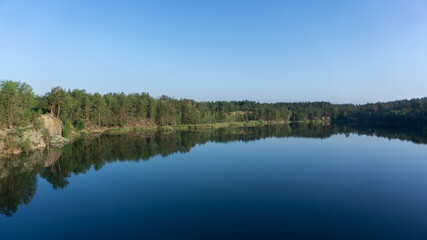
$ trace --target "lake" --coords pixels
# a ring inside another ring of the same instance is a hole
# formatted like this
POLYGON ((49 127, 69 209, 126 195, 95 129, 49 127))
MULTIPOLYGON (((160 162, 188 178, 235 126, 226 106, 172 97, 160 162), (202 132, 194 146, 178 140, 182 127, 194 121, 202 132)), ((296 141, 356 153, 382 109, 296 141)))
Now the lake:
POLYGON ((60 150, 52 149, 15 158, 0 160, 0 239, 427 239, 427 133, 418 131, 343 127, 336 126, 287 125, 245 128, 229 128, 206 131, 175 132, 166 134, 152 133, 130 133, 122 135, 104 135, 78 140, 60 150))

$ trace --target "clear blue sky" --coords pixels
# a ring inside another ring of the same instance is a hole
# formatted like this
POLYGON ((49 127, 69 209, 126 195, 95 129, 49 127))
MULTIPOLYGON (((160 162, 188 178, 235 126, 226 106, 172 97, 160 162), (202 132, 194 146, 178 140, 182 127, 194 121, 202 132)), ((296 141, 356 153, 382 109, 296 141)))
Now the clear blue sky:
POLYGON ((92 1, 62 0, 42 1, 0 0, 0 79, 9 79, 29 83, 37 94, 42 94, 58 85, 67 88, 86 89, 90 92, 147 92, 156 97, 163 94, 177 98, 190 98, 198 100, 239 100, 246 99, 265 102, 284 101, 312 101, 323 100, 338 103, 361 103, 427 96, 427 1, 423 0, 285 1, 262 0, 168 1, 92 1))

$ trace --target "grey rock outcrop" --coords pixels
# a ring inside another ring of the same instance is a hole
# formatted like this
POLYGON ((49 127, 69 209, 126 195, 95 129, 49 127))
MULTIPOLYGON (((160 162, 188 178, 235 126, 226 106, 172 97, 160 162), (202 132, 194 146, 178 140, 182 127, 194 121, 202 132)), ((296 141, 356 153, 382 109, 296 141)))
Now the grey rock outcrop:
POLYGON ((35 148, 43 148, 47 146, 44 139, 43 140, 43 135, 41 131, 39 130, 37 131, 33 129, 24 132, 24 139, 28 139, 32 144, 34 149, 35 148))
POLYGON ((62 146, 70 141, 62 138, 62 134, 63 126, 62 121, 50 114, 46 114, 39 117, 42 123, 43 124, 36 129, 33 125, 26 127, 17 128, 13 129, 6 129, 0 130, 0 155, 7 154, 16 154, 22 152, 23 148, 25 151, 44 148, 50 145, 50 139, 61 139, 55 142, 55 145, 62 146))
POLYGON ((43 128, 47 130, 48 131, 50 136, 52 137, 56 135, 58 136, 62 136, 63 125, 61 120, 58 119, 49 114, 44 114, 46 115, 42 115, 41 118, 43 121, 43 128))

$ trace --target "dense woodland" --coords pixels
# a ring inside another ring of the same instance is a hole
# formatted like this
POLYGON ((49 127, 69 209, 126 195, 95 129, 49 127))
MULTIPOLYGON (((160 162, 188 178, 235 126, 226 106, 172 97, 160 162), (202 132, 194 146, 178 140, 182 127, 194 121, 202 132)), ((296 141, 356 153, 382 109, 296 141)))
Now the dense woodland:
POLYGON ((155 98, 144 92, 128 94, 122 93, 93 94, 80 89, 68 90, 56 86, 49 92, 42 96, 35 95, 30 85, 19 82, 7 80, 0 82, 0 128, 29 125, 39 114, 50 113, 60 118, 63 122, 81 130, 88 126, 109 127, 143 126, 156 125, 161 126, 187 124, 198 124, 224 122, 244 122, 252 120, 278 121, 293 122, 315 120, 321 120, 344 121, 354 123, 394 124, 415 126, 425 130, 427 125, 427 98, 394 101, 390 102, 369 103, 364 105, 342 104, 332 104, 328 102, 262 103, 251 101, 227 101, 199 102, 188 99, 176 99, 165 96, 155 98))

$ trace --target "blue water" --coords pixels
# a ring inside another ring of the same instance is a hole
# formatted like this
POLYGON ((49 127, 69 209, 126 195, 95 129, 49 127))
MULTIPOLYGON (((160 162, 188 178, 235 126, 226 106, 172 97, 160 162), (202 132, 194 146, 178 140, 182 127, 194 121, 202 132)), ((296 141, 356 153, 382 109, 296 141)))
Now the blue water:
POLYGON ((96 166, 90 166, 86 172, 69 173, 66 187, 54 189, 47 180, 36 173, 36 192, 28 204, 21 203, 11 216, 0 216, 0 239, 427 239, 427 145, 392 139, 351 134, 347 137, 343 135, 333 135, 327 138, 269 137, 251 141, 209 142, 194 145, 189 151, 151 156, 147 162, 137 159, 121 159, 96 166))

